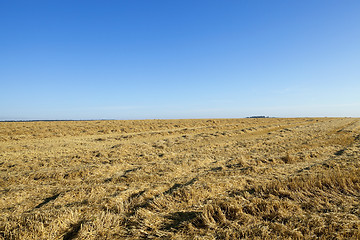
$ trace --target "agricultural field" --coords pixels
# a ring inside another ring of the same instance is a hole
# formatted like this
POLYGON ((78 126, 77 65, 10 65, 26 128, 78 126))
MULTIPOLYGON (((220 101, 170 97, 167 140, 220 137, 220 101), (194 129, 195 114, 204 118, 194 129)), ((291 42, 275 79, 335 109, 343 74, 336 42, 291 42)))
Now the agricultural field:
POLYGON ((146 120, 130 121, 68 121, 46 122, 0 122, 0 239, 232 239, 360 239, 360 119, 350 118, 300 118, 286 119, 269 118, 261 119, 146 120))

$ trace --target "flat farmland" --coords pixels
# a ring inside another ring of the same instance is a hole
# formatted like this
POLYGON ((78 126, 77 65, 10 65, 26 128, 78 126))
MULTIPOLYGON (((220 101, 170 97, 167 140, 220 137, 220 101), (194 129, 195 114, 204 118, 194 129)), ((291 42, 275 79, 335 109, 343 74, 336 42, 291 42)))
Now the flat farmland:
POLYGON ((0 239, 229 239, 360 239, 360 118, 301 118, 285 119, 269 118, 263 119, 142 120, 134 121, 66 121, 44 122, 0 122, 0 239))

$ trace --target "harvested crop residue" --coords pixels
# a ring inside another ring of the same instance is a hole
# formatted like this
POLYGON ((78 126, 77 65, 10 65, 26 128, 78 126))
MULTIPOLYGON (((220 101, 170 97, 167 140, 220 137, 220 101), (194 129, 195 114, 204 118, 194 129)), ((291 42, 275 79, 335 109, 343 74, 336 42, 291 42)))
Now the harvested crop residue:
POLYGON ((321 118, 271 119, 166 120, 116 121, 32 122, 0 123, 0 239, 208 239, 360 239, 360 120, 351 118, 321 118))

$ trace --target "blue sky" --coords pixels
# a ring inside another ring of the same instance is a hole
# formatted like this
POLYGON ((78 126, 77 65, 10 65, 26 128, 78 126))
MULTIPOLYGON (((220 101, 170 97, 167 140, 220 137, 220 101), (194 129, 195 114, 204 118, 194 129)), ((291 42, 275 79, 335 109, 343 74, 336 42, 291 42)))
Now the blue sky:
POLYGON ((201 0, 169 1, 165 0, 97 1, 44 0, 22 1, 0 1, 0 120, 57 119, 136 119, 169 118, 220 118, 262 115, 281 117, 326 116, 345 116, 360 117, 360 2, 347 0, 264 1, 256 0, 223 1, 201 0))

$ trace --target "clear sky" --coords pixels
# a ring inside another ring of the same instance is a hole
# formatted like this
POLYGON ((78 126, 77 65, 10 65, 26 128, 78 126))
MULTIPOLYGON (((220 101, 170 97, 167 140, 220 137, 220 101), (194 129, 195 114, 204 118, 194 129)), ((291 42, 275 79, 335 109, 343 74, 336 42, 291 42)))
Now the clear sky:
POLYGON ((303 0, 299 1, 279 0, 179 0, 175 1, 163 0, 94 1, 88 0, 23 0, 1 0, 0 5, 0 120, 57 119, 136 119, 169 118, 220 118, 262 115, 281 117, 326 116, 360 116, 360 1, 342 0, 303 0))

